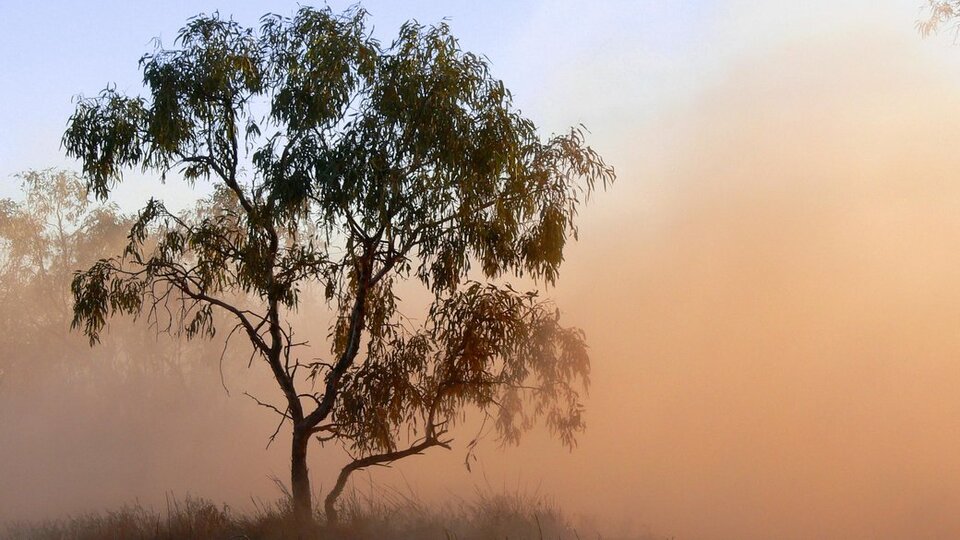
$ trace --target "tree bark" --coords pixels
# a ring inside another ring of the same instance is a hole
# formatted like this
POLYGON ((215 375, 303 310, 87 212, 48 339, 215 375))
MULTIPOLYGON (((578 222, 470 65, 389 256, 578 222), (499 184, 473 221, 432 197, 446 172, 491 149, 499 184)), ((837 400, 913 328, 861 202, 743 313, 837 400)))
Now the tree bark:
POLYGON ((312 508, 312 495, 307 464, 307 450, 310 437, 309 431, 295 425, 292 441, 291 458, 291 494, 294 519, 301 537, 308 535, 315 529, 315 525, 312 508))

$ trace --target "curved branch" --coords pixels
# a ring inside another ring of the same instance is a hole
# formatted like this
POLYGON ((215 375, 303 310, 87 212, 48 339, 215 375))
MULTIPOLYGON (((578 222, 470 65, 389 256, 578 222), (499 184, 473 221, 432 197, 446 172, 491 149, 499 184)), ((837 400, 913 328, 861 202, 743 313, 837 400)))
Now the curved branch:
POLYGON ((419 455, 429 448, 438 446, 449 450, 452 440, 443 440, 439 438, 444 432, 429 436, 405 449, 373 455, 355 460, 345 466, 340 472, 334 486, 325 498, 324 507, 328 525, 336 525, 339 521, 339 515, 336 509, 336 501, 342 493, 351 474, 355 471, 374 466, 387 466, 395 461, 414 455, 419 455))

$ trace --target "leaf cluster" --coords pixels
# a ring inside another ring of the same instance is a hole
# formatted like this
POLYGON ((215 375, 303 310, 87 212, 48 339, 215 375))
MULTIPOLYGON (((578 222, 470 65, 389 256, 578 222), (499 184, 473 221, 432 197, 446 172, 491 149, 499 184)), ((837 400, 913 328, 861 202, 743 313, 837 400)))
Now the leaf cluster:
POLYGON ((502 443, 516 443, 537 418, 543 417, 547 426, 568 446, 574 446, 576 433, 583 430, 581 392, 587 389, 589 378, 589 359, 582 330, 561 326, 559 311, 547 302, 540 301, 536 293, 520 293, 508 287, 470 282, 456 292, 439 298, 432 304, 425 324, 413 330, 402 327, 371 347, 373 351, 345 379, 330 431, 349 442, 352 450, 361 454, 396 452, 399 442, 420 437, 435 438, 447 432, 469 408, 478 409, 494 421, 492 427, 502 443))

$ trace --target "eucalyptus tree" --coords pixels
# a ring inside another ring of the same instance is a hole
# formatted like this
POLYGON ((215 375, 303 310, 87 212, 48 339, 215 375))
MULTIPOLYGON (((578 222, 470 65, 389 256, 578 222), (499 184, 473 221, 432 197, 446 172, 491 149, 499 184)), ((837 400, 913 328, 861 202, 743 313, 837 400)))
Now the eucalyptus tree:
POLYGON ((211 182, 216 188, 198 212, 178 214, 153 199, 140 211, 123 252, 77 274, 71 286, 75 299, 74 324, 95 344, 107 318, 116 313, 172 313, 178 329, 189 337, 214 335, 216 309, 229 316, 272 372, 283 400, 275 409, 291 427, 291 490, 294 513, 301 524, 313 523, 307 452, 311 438, 341 442, 356 459, 345 468, 327 504, 328 518, 335 521, 335 499, 351 471, 449 444, 448 429, 470 405, 486 412, 504 442, 515 442, 539 417, 568 445, 582 428, 580 394, 585 389, 589 364, 582 332, 559 324, 559 312, 548 303, 503 284, 511 275, 555 283, 567 241, 576 235, 577 208, 594 189, 612 183, 615 173, 585 142, 580 129, 546 138, 513 106, 510 92, 491 74, 487 59, 463 50, 445 25, 404 24, 393 41, 385 45, 372 37, 364 10, 301 9, 291 17, 267 15, 255 29, 215 15, 191 18, 170 49, 159 46, 141 59, 146 96, 125 96, 110 87, 94 98, 80 99, 62 141, 68 154, 80 160, 92 192, 104 199, 129 168, 211 182), (288 319, 312 284, 337 315, 329 330, 330 357, 307 362, 288 319), (403 281, 418 282, 434 301, 420 324, 400 314, 395 287, 403 281))

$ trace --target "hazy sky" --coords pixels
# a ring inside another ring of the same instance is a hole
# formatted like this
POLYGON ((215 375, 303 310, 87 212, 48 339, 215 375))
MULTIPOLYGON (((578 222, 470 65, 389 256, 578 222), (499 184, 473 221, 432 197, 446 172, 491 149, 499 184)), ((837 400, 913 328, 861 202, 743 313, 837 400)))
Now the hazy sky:
MULTIPOLYGON (((599 195, 582 215, 580 243, 570 251, 555 295, 568 320, 586 328, 595 369, 585 435, 572 455, 539 434, 501 456, 491 444, 485 450, 486 475, 493 484, 541 485, 574 513, 592 514, 608 524, 642 525, 677 538, 960 538, 960 278, 960 50, 947 35, 922 40, 915 30, 922 0, 558 2, 366 2, 378 35, 387 38, 408 17, 430 22, 446 16, 466 48, 487 54, 523 109, 548 132, 583 122, 593 133, 591 140, 620 174, 613 191, 599 195)), ((0 98, 0 196, 16 194, 12 172, 71 163, 60 156, 59 140, 75 94, 92 95, 109 82, 130 93, 139 87, 136 62, 156 35, 169 43, 188 15, 218 9, 252 25, 266 8, 253 2, 81 2, 17 3, 0 3, 0 98)), ((427 457, 400 470, 430 490, 478 481, 461 468, 462 452, 427 457), (433 467, 451 471, 449 475, 417 475, 433 467)), ((143 179, 123 185, 117 197, 130 210, 159 187, 143 179)), ((161 193, 176 205, 189 201, 190 192, 170 184, 161 193)), ((289 14, 296 3, 273 2, 269 10, 289 14)), ((214 483, 198 467, 189 480, 214 483)), ((270 463, 283 465, 283 452, 270 454, 270 463)), ((176 469, 160 455, 157 470, 176 469)), ((315 475, 334 470, 316 464, 315 475)))

